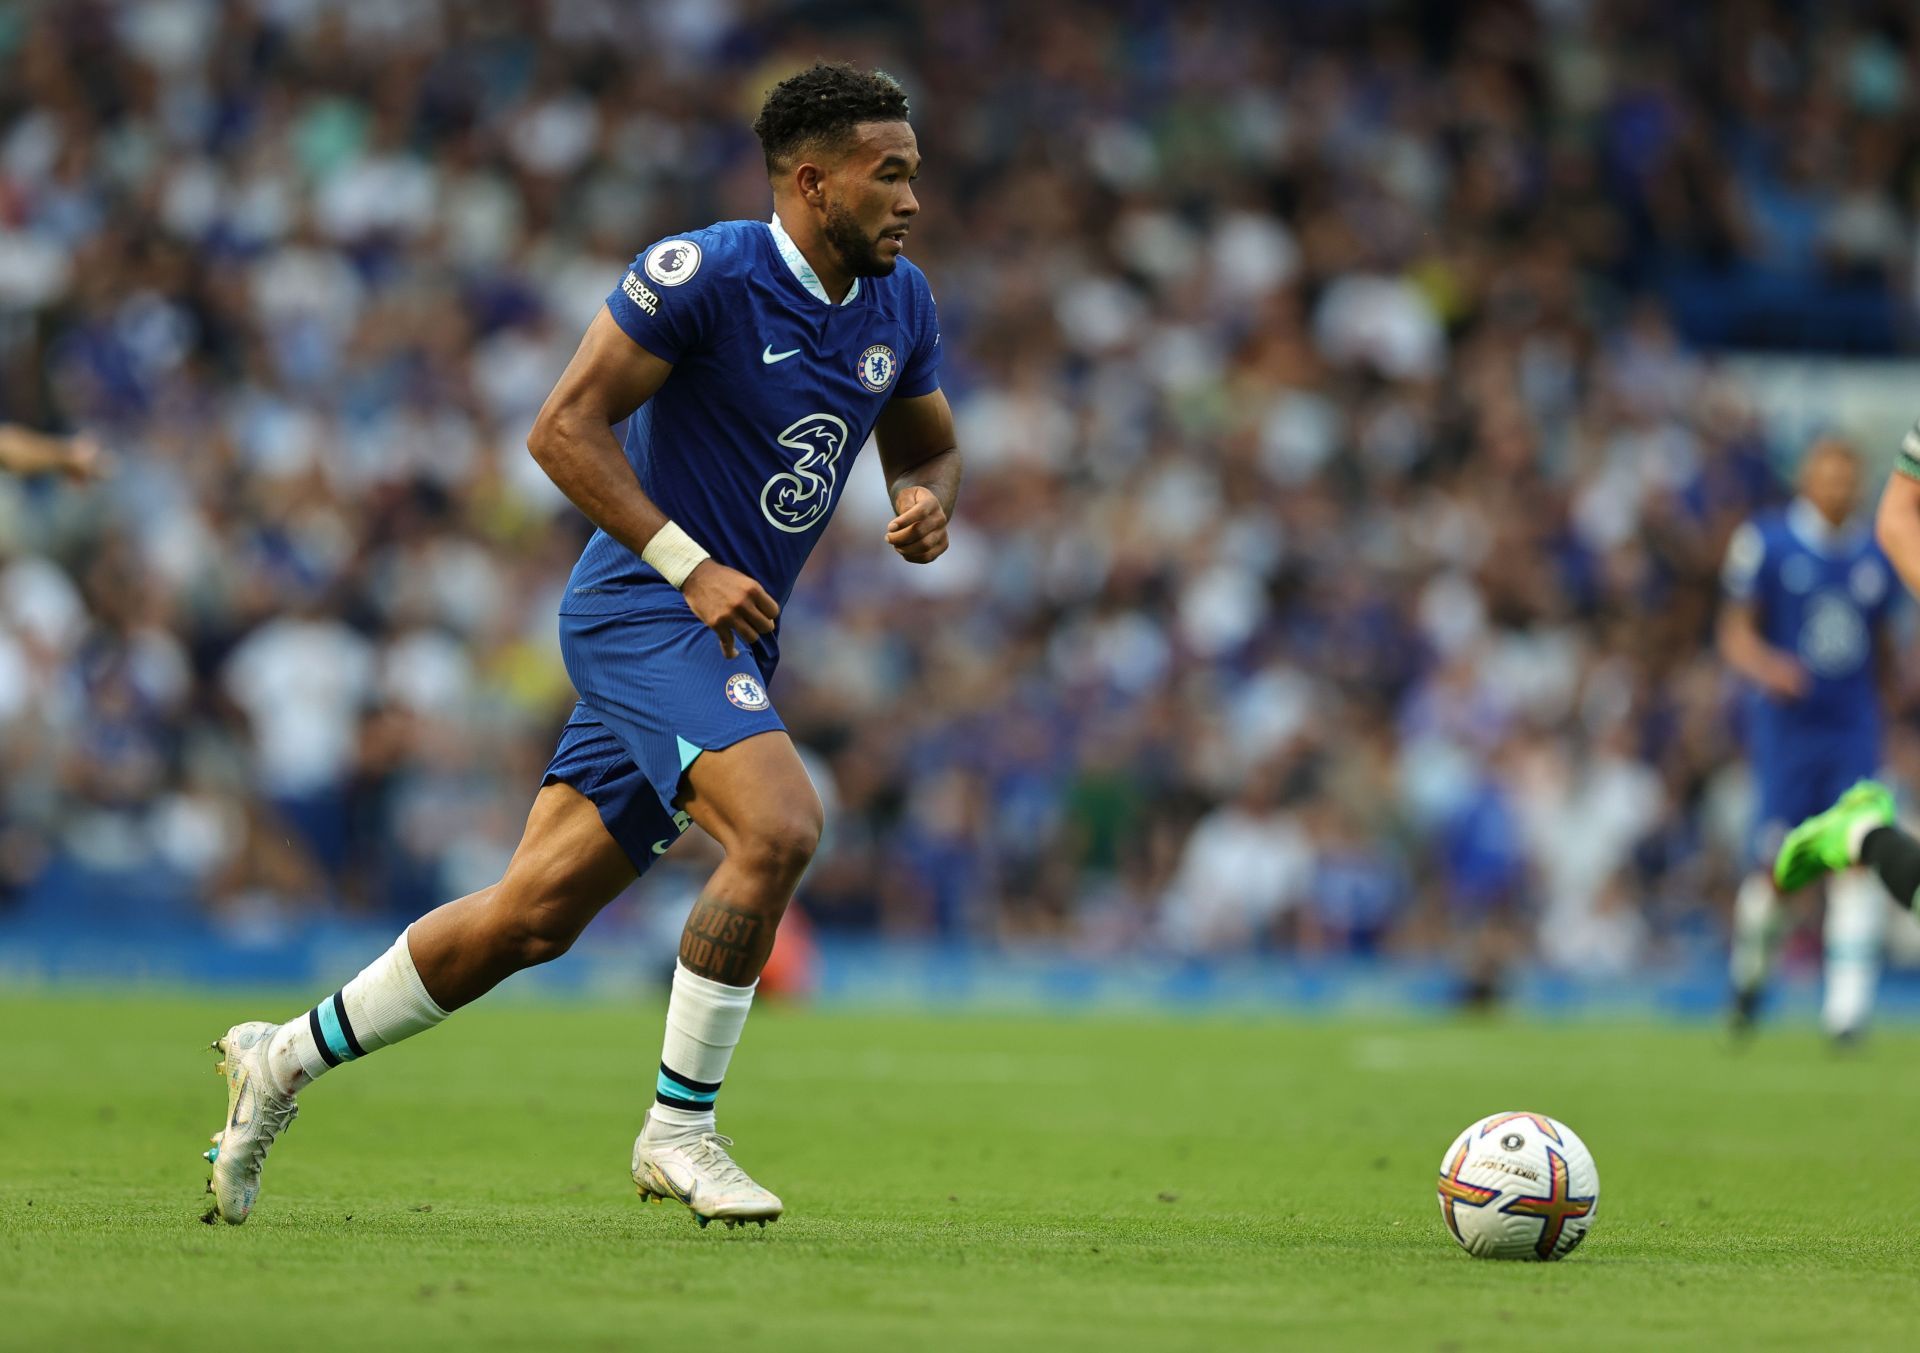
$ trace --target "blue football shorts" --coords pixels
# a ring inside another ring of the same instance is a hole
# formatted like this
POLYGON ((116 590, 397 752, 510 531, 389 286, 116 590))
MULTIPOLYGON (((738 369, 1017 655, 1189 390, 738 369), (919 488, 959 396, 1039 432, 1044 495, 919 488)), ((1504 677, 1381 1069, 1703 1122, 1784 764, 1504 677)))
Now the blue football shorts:
POLYGON ((1878 738, 1853 734, 1841 734, 1826 738, 1812 738, 1785 747, 1755 748, 1756 811, 1749 845, 1756 866, 1770 868, 1786 833, 1800 822, 1827 809, 1854 782, 1881 774, 1881 759, 1878 738))
POLYGON ((686 829, 687 817, 675 806, 683 773, 702 752, 721 750, 750 736, 785 729, 766 692, 765 679, 749 649, 726 659, 714 634, 674 595, 678 610, 560 616, 561 653, 579 699, 541 783, 566 782, 596 805, 607 828, 641 873, 686 829))

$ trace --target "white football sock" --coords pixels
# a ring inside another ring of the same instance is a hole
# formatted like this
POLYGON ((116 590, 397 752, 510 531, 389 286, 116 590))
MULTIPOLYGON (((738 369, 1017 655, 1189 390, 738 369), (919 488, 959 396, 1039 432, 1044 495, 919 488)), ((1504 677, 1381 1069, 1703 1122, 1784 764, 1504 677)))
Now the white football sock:
POLYGON ((1778 896, 1769 877, 1760 871, 1748 875, 1739 886, 1734 905, 1731 980, 1736 991, 1746 993, 1756 991, 1766 980, 1772 959, 1778 909, 1778 896))
POLYGON ((448 1016, 427 993, 412 958, 405 931, 388 950, 332 996, 280 1028, 268 1050, 268 1062, 282 1090, 292 1093, 337 1065, 388 1046, 438 1024, 448 1016))
POLYGON ((752 1004, 757 985, 734 987, 701 977, 676 961, 655 1101, 647 1116, 645 1135, 654 1140, 712 1131, 715 1125, 713 1105, 752 1004))
POLYGON ((1823 1026, 1830 1035, 1856 1031, 1866 1022, 1873 1002, 1887 908, 1886 896, 1878 881, 1860 870, 1850 870, 1835 876, 1829 885, 1824 926, 1825 964, 1823 1026))

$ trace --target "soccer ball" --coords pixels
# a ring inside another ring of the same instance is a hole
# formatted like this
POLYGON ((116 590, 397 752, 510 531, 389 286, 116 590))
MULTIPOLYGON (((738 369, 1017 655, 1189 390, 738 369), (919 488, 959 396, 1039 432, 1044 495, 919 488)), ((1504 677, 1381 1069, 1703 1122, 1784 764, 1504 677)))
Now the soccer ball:
POLYGON ((1482 1118, 1460 1133, 1441 1160, 1438 1184, 1439 1205, 1450 1233, 1470 1255, 1482 1258, 1546 1261, 1564 1258, 1584 1240, 1598 1207, 1599 1182, 1593 1157, 1579 1137, 1563 1123, 1534 1112, 1502 1112, 1482 1118))

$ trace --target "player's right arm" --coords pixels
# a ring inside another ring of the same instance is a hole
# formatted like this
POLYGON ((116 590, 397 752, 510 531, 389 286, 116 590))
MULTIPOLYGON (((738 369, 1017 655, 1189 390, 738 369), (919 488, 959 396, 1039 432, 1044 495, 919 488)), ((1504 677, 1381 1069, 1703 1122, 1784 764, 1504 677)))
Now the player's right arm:
MULTIPOLYGON (((1906 468, 1909 453, 1903 450, 1902 468, 1891 475, 1879 505, 1876 518, 1876 537, 1884 553, 1909 592, 1920 598, 1920 480, 1914 477, 1920 470, 1920 459, 1916 459, 1916 470, 1906 468)), ((1907 437, 1910 444, 1920 440, 1920 427, 1907 437)))
MULTIPOLYGON (((611 430, 659 391, 674 367, 628 337, 607 309, 600 310, 537 417, 527 443, 529 452, 566 496, 600 529, 641 557, 670 521, 642 488, 611 430)), ((739 643, 749 644, 773 631, 780 608, 756 581, 709 558, 698 563, 679 585, 693 613, 716 634, 727 658, 736 657, 739 643)))
POLYGON ((1722 576, 1726 595, 1719 617, 1717 639, 1722 657, 1732 669, 1777 699, 1798 700, 1808 692, 1808 674, 1795 656, 1768 643, 1761 630, 1758 615, 1758 583, 1765 564, 1766 546, 1759 528, 1749 522, 1737 529, 1730 541, 1722 576))

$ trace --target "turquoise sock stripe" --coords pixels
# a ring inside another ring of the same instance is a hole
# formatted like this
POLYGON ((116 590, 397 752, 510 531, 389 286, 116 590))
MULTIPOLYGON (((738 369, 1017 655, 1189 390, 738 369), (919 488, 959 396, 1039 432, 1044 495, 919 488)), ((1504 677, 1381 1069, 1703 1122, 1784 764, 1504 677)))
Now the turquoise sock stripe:
POLYGON ((359 1054, 348 1041, 335 1009, 333 999, 329 999, 319 1004, 316 1008, 321 1031, 331 1053, 340 1061, 354 1060, 359 1054))
POLYGON ((657 1094, 668 1098, 689 1101, 704 1105, 712 1105, 717 1098, 718 1089, 704 1090, 692 1087, 673 1076, 663 1068, 658 1075, 657 1094))

